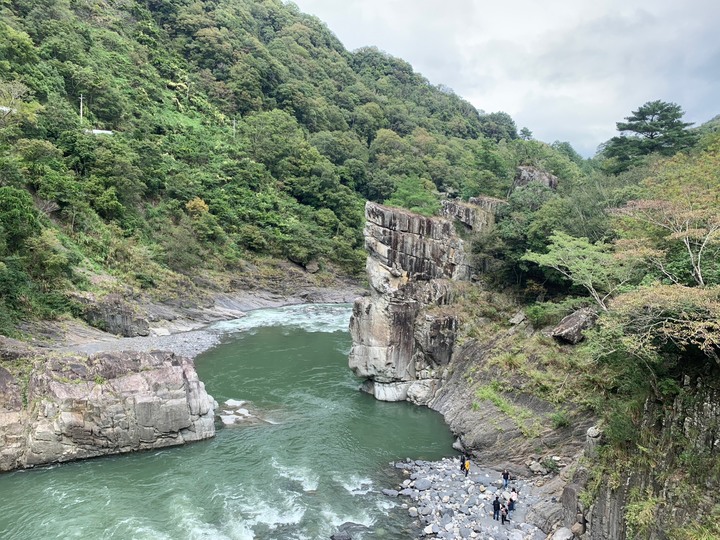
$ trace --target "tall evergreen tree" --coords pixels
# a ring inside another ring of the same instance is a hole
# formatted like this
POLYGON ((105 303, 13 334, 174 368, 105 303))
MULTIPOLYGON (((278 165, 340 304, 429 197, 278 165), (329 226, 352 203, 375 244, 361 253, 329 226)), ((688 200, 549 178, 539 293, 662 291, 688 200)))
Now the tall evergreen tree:
POLYGON ((605 157, 609 159, 608 168, 611 172, 621 172, 636 164, 645 156, 656 153, 666 156, 670 156, 694 144, 696 136, 687 129, 692 123, 683 122, 681 117, 685 114, 678 104, 657 100, 645 103, 629 116, 625 118, 626 122, 617 122, 616 126, 621 135, 612 138, 606 144, 603 152, 605 157))

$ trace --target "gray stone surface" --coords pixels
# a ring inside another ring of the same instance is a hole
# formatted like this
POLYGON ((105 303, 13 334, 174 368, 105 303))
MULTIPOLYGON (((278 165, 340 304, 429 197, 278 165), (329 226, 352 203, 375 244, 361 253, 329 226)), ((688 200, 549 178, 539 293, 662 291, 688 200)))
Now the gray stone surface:
POLYGON ((557 189, 559 178, 543 170, 533 166, 518 166, 512 189, 519 189, 533 182, 539 183, 553 190, 557 189))
POLYGON ((591 308, 582 308, 569 315, 562 319, 560 323, 552 330, 551 335, 556 338, 575 345, 584 339, 583 331, 590 328, 595 324, 597 317, 597 313, 591 308))
POLYGON ((196 373, 192 360, 166 352, 144 353, 104 353, 89 357, 77 356, 48 356, 36 351, 34 359, 27 362, 27 372, 14 375, 0 366, 0 470, 8 470, 90 457, 164 447, 214 437, 214 401, 206 392, 196 373))
MULTIPOLYGON (((523 479, 514 479, 511 484, 520 494, 515 511, 510 513, 510 520, 504 525, 492 519, 492 501, 498 494, 505 503, 510 494, 498 490, 494 481, 500 478, 500 471, 482 468, 472 461, 468 478, 459 471, 459 459, 446 458, 435 462, 419 461, 411 462, 411 478, 416 477, 415 484, 418 489, 413 491, 419 501, 408 508, 408 515, 415 520, 416 537, 428 537, 445 538, 453 540, 468 538, 492 538, 496 540, 544 540, 547 534, 525 519, 529 509, 545 496, 540 490, 536 490, 531 483, 523 479), (423 482, 421 491, 418 485, 423 482), (485 488, 482 492, 480 486, 485 488)), ((404 490, 399 492, 401 498, 405 496, 404 490)))

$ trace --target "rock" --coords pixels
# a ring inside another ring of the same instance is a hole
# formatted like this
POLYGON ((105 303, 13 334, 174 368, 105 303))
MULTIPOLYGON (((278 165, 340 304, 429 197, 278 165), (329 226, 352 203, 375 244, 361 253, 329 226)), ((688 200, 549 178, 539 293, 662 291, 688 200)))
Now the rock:
POLYGON ((584 338, 583 331, 593 326, 597 319, 597 314, 592 308, 582 308, 569 315, 562 319, 560 323, 552 330, 551 335, 556 338, 573 344, 577 344, 584 338))
POLYGON ((596 426, 591 426, 586 433, 586 439, 584 451, 585 455, 589 458, 595 457, 597 454, 597 447, 601 444, 603 432, 596 426))
POLYGON ((527 317, 523 311, 518 311, 509 321, 509 323, 513 325, 517 325, 525 321, 527 317))
POLYGON ((90 457, 165 447, 209 438, 215 435, 214 418, 215 403, 199 380, 192 361, 169 353, 155 352, 151 353, 106 353, 88 357, 42 357, 35 361, 29 375, 26 400, 20 400, 16 393, 19 386, 13 376, 5 370, 0 369, 0 444, 0 471, 90 457))
POLYGON ((364 525, 352 522, 346 522, 339 526, 337 532, 331 536, 331 540, 352 540, 352 535, 362 535, 368 531, 368 527, 364 525))
POLYGON ((574 535, 570 529, 566 527, 562 527, 555 532, 552 537, 552 540, 572 540, 574 535))
POLYGON ((574 537, 578 537, 585 533, 585 529, 584 525, 580 522, 577 522, 571 527, 571 531, 574 537))
POLYGON ((458 199, 446 199, 442 201, 441 214, 443 217, 454 220, 464 225, 468 231, 478 232, 492 228, 495 224, 495 218, 498 207, 507 203, 502 200, 489 197, 478 197, 469 199, 468 203, 458 199))
POLYGON ((415 381, 408 386, 406 399, 414 404, 422 406, 427 405, 430 400, 434 397, 435 391, 440 386, 440 381, 436 379, 424 379, 426 380, 415 381))
POLYGON ((395 497, 399 496, 398 495, 398 491, 393 489, 384 489, 383 488, 382 493, 388 496, 395 497))
POLYGON ((148 336, 150 332, 148 318, 138 315, 135 308, 118 294, 110 294, 100 299, 89 293, 75 295, 75 299, 84 305, 82 317, 87 323, 106 332, 126 337, 148 336))
POLYGON ((556 190, 558 185, 558 178, 551 174, 536 167, 530 166, 519 166, 517 169, 515 179, 512 188, 514 190, 526 186, 532 182, 537 182, 553 190, 556 190))
MULTIPOLYGON (((419 372, 429 367, 448 364, 457 329, 457 321, 451 314, 428 316, 420 315, 423 306, 447 304, 451 289, 446 279, 469 279, 468 256, 465 251, 463 241, 457 234, 451 221, 439 218, 430 218, 399 209, 385 207, 368 201, 366 208, 365 242, 368 251, 367 270, 371 296, 356 299, 349 327, 353 342, 348 363, 357 376, 368 379, 375 384, 368 386, 378 399, 407 399, 410 383, 429 377, 417 376, 419 372)), ((421 402, 428 398, 427 387, 415 387, 413 395, 421 402)))
POLYGON ((428 489, 432 486, 432 482, 429 479, 423 478, 415 481, 415 489, 419 490, 420 491, 424 491, 428 489))
POLYGON ((320 265, 319 264, 316 260, 312 260, 305 265, 305 268, 307 272, 313 274, 317 273, 320 269, 320 265))

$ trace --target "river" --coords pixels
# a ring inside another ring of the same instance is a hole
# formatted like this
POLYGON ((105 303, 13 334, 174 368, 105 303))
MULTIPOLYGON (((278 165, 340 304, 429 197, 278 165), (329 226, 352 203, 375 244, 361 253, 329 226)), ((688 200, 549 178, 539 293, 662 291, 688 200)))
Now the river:
POLYGON ((328 539, 339 525, 348 521, 369 527, 355 538, 408 539, 409 520, 398 499, 386 498, 379 490, 397 483, 397 472, 388 464, 401 458, 435 459, 452 454, 452 436, 438 413, 405 403, 382 403, 358 391, 359 382, 346 366, 351 341, 347 330, 351 307, 347 305, 307 305, 254 311, 244 318, 215 325, 224 343, 196 358, 196 368, 209 393, 222 405, 227 400, 241 400, 255 423, 221 428, 213 440, 163 450, 89 460, 0 475, 0 536, 3 540, 82 539, 238 539, 328 539))

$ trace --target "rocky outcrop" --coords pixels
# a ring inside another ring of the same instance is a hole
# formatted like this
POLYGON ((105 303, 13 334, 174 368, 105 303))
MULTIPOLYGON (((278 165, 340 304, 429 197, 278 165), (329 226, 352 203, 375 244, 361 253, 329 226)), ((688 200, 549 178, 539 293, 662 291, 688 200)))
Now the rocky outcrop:
POLYGON ((532 182, 539 183, 553 190, 556 190, 558 185, 558 177, 534 166, 518 166, 512 189, 517 189, 526 186, 532 182))
POLYGON ((491 228, 495 225, 495 217, 500 206, 507 204, 506 201, 490 197, 476 197, 470 198, 467 203, 457 199, 447 199, 442 201, 441 215, 448 219, 454 220, 464 225, 467 230, 476 231, 474 232, 491 228))
POLYGON ((368 252, 367 267, 371 295, 355 300, 350 326, 353 343, 349 363, 356 375, 368 379, 363 388, 379 399, 389 401, 406 400, 409 395, 419 402, 426 402, 437 381, 435 370, 449 361, 458 321, 449 313, 428 313, 425 307, 447 305, 452 297, 451 281, 469 279, 470 270, 463 240, 456 233, 453 223, 446 219, 425 217, 400 209, 386 207, 370 202, 366 206, 365 238, 368 252))
MULTIPOLYGON (((574 480, 566 486, 562 497, 564 526, 584 530, 583 539, 595 540, 631 538, 635 535, 654 540, 668 538, 670 532, 684 530, 689 526, 713 523, 713 509, 717 507, 717 491, 720 481, 717 465, 720 452, 720 384, 717 369, 703 377, 695 378, 686 377, 680 393, 669 407, 652 399, 646 401, 640 438, 632 466, 614 471, 615 479, 603 478, 590 507, 583 505, 580 494, 587 483, 588 471, 578 467, 574 480), (632 516, 638 517, 639 508, 646 516, 636 522, 632 516)), ((596 453, 597 444, 602 444, 602 434, 597 428, 590 428, 587 435, 586 457, 592 458, 596 453)))
POLYGON ((89 325, 109 333, 125 337, 149 336, 149 322, 147 318, 138 315, 135 309, 118 294, 109 294, 102 298, 97 298, 90 293, 76 294, 75 299, 83 306, 82 317, 89 325))
POLYGON ((165 447, 214 437, 214 400, 207 394, 191 360, 162 352, 144 353, 132 352, 99 354, 91 357, 75 356, 48 356, 27 348, 25 358, 0 365, 0 470, 4 471, 97 456, 165 447))

